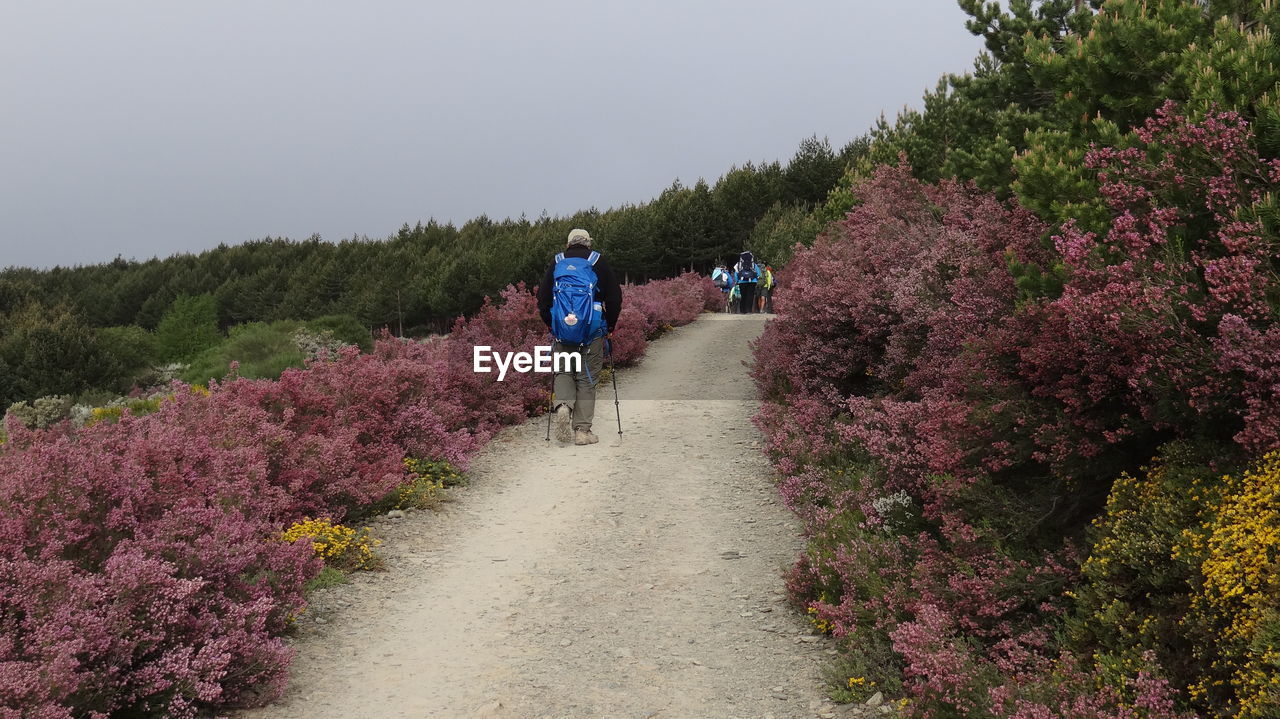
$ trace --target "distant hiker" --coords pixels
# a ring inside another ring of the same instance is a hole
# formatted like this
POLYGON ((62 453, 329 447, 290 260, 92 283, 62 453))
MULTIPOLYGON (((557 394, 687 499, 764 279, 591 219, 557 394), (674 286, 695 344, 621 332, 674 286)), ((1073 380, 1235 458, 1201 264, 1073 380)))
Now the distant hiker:
POLYGON ((773 297, 777 282, 776 277, 771 266, 767 265, 764 267, 765 287, 765 295, 763 305, 763 311, 769 314, 773 314, 773 297))
POLYGON ((757 311, 764 312, 771 291, 772 283, 772 275, 769 266, 757 264, 760 270, 756 301, 757 311))
POLYGON ((572 352, 582 355, 581 371, 555 373, 553 381, 553 408, 557 439, 566 443, 572 440, 577 445, 594 444, 600 440, 591 431, 595 402, 595 388, 603 368, 605 339, 612 334, 621 308, 622 292, 617 278, 600 253, 591 249, 592 238, 585 229, 573 229, 568 236, 566 249, 555 256, 538 290, 538 306, 543 321, 550 328, 555 341, 552 352, 572 352))
POLYGON ((757 288, 760 276, 760 269, 750 251, 745 251, 740 254, 739 262, 734 267, 736 284, 740 289, 740 312, 745 313, 755 313, 757 288))
POLYGON ((722 261, 712 272, 712 280, 716 287, 720 289, 726 300, 724 308, 724 312, 731 312, 730 299, 735 282, 733 274, 728 269, 722 261))

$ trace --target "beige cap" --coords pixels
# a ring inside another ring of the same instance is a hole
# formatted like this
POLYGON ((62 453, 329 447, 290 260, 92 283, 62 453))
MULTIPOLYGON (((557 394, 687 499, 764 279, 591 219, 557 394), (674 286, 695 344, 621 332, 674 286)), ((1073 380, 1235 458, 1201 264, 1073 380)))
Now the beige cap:
POLYGON ((578 245, 582 245, 590 247, 592 243, 592 238, 586 230, 582 229, 572 229, 568 236, 567 246, 578 245))

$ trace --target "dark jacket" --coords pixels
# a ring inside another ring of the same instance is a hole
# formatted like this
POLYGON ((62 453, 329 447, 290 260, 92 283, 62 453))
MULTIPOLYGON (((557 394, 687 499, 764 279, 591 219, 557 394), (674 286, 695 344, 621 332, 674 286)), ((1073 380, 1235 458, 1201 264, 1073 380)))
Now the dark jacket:
MULTIPOLYGON (((597 299, 603 301, 608 332, 614 330, 621 307, 622 293, 618 280, 602 254, 594 266, 597 277, 597 299)), ((554 260, 546 271, 544 278, 538 289, 537 299, 541 317, 546 326, 551 327, 551 309, 553 300, 554 270, 555 265, 554 260)), ((565 257, 588 258, 592 249, 581 245, 572 245, 564 250, 565 257)))

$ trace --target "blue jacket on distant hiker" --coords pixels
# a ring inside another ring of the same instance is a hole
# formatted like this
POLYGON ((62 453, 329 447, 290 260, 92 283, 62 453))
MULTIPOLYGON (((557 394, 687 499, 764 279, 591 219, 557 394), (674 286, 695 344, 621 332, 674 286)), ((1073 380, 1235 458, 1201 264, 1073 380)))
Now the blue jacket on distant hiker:
POLYGON ((616 325, 622 302, 621 287, 613 271, 599 252, 591 249, 592 238, 586 230, 574 229, 569 234, 566 249, 555 257, 538 289, 538 303, 540 314, 555 340, 552 352, 574 352, 582 354, 581 371, 559 372, 554 375, 552 403, 557 439, 565 443, 572 441, 578 445, 594 444, 599 440, 591 430, 594 413, 596 384, 603 369, 605 341, 616 325))

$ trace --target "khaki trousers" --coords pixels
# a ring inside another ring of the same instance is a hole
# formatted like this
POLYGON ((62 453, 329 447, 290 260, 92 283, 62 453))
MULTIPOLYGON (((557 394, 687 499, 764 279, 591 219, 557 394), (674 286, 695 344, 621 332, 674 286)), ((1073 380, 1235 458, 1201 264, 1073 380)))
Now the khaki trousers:
POLYGON ((594 413, 596 396, 595 389, 604 365, 604 338, 598 338, 586 347, 567 346, 557 342, 553 346, 552 352, 579 352, 583 355, 581 372, 555 372, 553 384, 553 409, 562 404, 571 408, 573 429, 591 430, 594 413))

